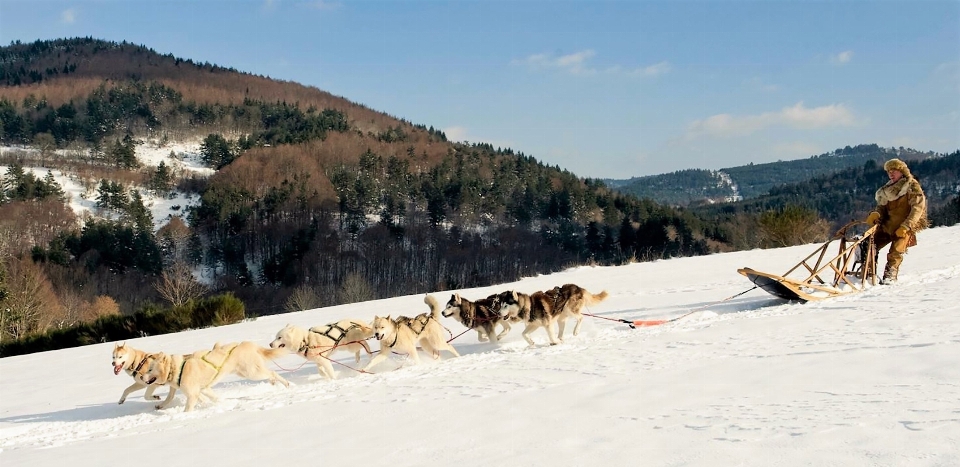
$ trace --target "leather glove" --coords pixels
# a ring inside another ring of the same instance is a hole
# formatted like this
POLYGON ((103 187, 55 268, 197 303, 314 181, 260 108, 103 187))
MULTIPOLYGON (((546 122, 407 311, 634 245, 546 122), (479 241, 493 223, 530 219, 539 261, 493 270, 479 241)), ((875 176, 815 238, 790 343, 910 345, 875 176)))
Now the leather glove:
POLYGON ((895 236, 899 238, 904 238, 908 235, 909 231, 908 229, 902 226, 895 231, 895 236))
POLYGON ((872 211, 867 217, 865 221, 868 225, 873 225, 879 223, 880 215, 877 211, 872 211))

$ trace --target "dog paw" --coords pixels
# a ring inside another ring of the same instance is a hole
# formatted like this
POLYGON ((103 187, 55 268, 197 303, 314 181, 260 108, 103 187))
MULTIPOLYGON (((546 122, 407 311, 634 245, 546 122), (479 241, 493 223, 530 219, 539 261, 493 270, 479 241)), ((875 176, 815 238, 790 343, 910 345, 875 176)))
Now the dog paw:
POLYGON ((118 401, 118 405, 122 405, 125 401, 125 399, 122 399, 118 401))

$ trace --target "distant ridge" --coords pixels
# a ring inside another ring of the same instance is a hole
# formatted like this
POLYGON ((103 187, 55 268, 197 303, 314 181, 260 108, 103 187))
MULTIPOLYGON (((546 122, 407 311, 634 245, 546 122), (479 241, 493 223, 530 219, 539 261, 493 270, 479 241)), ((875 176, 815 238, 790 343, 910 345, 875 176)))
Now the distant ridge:
POLYGON ((677 206, 686 206, 695 204, 723 202, 754 198, 767 193, 771 189, 778 186, 802 182, 820 176, 836 173, 849 168, 862 166, 869 161, 880 164, 894 156, 911 162, 938 156, 934 153, 905 148, 883 148, 875 144, 862 144, 853 147, 849 146, 804 159, 747 165, 716 170, 691 169, 665 174, 632 178, 628 180, 607 180, 608 185, 623 193, 650 199, 659 203, 677 206))

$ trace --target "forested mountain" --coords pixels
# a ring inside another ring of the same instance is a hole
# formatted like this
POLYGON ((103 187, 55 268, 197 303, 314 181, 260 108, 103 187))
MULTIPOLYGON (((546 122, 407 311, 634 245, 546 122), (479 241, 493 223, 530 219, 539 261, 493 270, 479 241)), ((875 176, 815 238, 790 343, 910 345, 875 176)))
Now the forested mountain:
POLYGON ((853 147, 849 146, 805 159, 739 166, 714 171, 698 169, 683 170, 667 174, 632 178, 628 180, 605 180, 607 184, 621 192, 635 195, 642 198, 649 198, 659 203, 681 206, 732 201, 754 198, 765 194, 775 187, 803 182, 816 177, 837 173, 849 168, 863 166, 868 160, 881 164, 890 158, 897 157, 909 162, 928 159, 937 155, 930 152, 923 152, 908 148, 882 148, 875 144, 862 144, 853 147))
POLYGON ((603 184, 542 163, 525 154, 480 143, 468 145, 449 142, 441 131, 399 119, 318 89, 161 54, 143 46, 82 38, 11 44, 0 51, 0 145, 30 147, 33 151, 6 151, 0 164, 7 167, 0 192, 0 298, 11 312, 3 314, 1 341, 23 338, 53 329, 73 329, 100 317, 76 339, 83 342, 132 333, 151 333, 182 326, 199 326, 227 319, 189 307, 233 306, 230 300, 196 306, 198 299, 226 294, 237 298, 251 315, 502 282, 585 263, 612 264, 671 256, 705 254, 717 248, 702 220, 687 212, 612 191, 603 184), (202 138, 202 158, 215 174, 173 173, 163 164, 145 167, 136 156, 142 146, 202 138), (79 218, 66 207, 63 193, 52 179, 37 178, 23 167, 54 169, 96 190, 97 211, 116 215, 79 218), (185 194, 199 202, 155 232, 143 195, 185 194))

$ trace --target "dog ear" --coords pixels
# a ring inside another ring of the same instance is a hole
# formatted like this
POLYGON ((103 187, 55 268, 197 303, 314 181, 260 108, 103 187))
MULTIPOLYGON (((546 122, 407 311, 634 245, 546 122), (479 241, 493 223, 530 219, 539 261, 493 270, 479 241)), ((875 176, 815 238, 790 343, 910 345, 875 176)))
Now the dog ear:
POLYGON ((518 296, 516 291, 511 291, 511 296, 514 301, 517 301, 519 297, 518 296))
POLYGON ((462 302, 462 300, 459 294, 460 293, 455 293, 453 297, 454 302, 458 305, 462 302))

